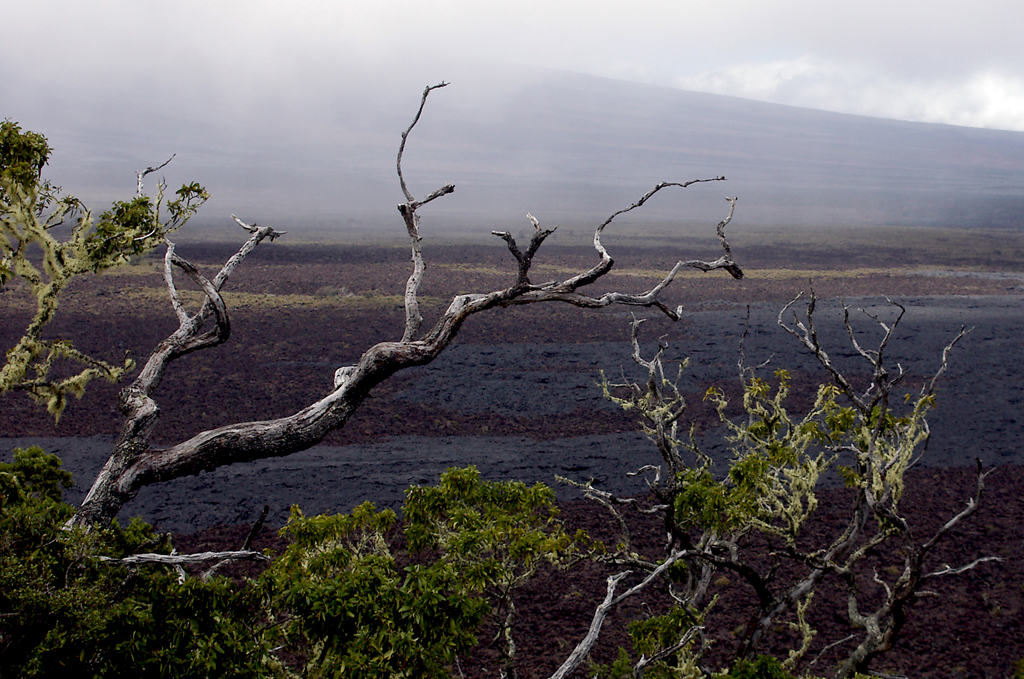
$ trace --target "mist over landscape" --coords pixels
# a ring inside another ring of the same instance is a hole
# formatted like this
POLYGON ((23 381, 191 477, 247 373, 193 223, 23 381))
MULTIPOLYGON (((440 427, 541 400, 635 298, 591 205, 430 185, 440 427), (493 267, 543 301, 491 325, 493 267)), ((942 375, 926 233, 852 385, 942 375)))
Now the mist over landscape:
POLYGON ((725 214, 724 195, 740 196, 737 224, 787 226, 937 225, 959 227, 1020 228, 1024 211, 1024 133, 898 121, 820 111, 540 68, 452 62, 430 68, 407 68, 380 80, 319 74, 272 93, 254 110, 222 111, 219 98, 193 102, 187 111, 166 110, 163 85, 147 85, 130 110, 106 111, 106 101, 83 99, 78 110, 44 107, 38 118, 17 116, 24 126, 46 133, 56 150, 46 175, 96 209, 132 191, 135 172, 178 154, 163 172, 172 188, 184 181, 199 181, 213 195, 189 232, 227 225, 231 214, 292 229, 311 228, 322 237, 401 233, 393 207, 401 197, 393 165, 401 133, 413 118, 423 86, 445 80, 452 85, 433 94, 407 147, 405 167, 411 190, 422 195, 447 182, 456 184, 456 193, 424 213, 430 230, 485 233, 496 223, 521 228, 527 210, 547 223, 588 226, 632 202, 656 182, 726 176, 726 184, 691 187, 685 194, 653 201, 636 220, 711 225, 725 214))
POLYGON ((805 226, 926 225, 1017 228, 1024 199, 1024 55, 1014 19, 1020 8, 1004 0, 890 3, 879 0, 833 4, 731 2, 721 6, 659 0, 497 4, 398 0, 381 3, 179 2, 174 7, 123 1, 73 3, 40 0, 12 3, 6 19, 13 29, 0 47, 0 102, 3 116, 48 136, 55 150, 46 175, 97 211, 133 192, 135 173, 177 154, 164 173, 172 189, 186 181, 204 184, 213 197, 193 226, 211 229, 230 225, 229 215, 321 231, 321 237, 402 233, 393 211, 400 196, 393 168, 400 134, 410 122, 424 86, 450 80, 451 86, 433 96, 409 146, 405 168, 417 195, 451 181, 458 191, 425 213, 430 229, 486 233, 497 224, 522 225, 528 210, 547 224, 589 225, 633 201, 654 183, 726 175, 728 184, 700 187, 649 205, 638 220, 713 225, 723 215, 724 195, 740 196, 737 225, 805 226))
MULTIPOLYGON (((466 73, 432 96, 407 150, 406 172, 414 193, 424 194, 444 182, 456 183, 456 194, 425 213, 431 228, 485 229, 494 222, 522 225, 527 211, 554 223, 591 223, 632 202, 656 182, 726 175, 726 184, 691 187, 684 196, 652 202, 640 219, 714 223, 724 215, 723 195, 740 197, 737 223, 779 225, 921 225, 1019 228, 1024 207, 1024 133, 880 120, 539 69, 509 75, 507 69, 490 78, 485 70, 466 73)), ((49 175, 96 207, 130 190, 134 171, 178 154, 165 171, 168 181, 197 180, 214 196, 193 227, 224 223, 232 212, 256 221, 272 220, 292 229, 309 226, 344 237, 350 231, 396 226, 394 207, 400 197, 393 163, 400 132, 414 116, 421 87, 381 85, 368 92, 337 87, 333 107, 304 124, 279 128, 271 115, 235 129, 204 127, 169 139, 143 117, 126 128, 95 130, 95 137, 70 140, 58 121, 46 130, 56 150, 49 175), (100 145, 122 153, 98 154, 100 145)))

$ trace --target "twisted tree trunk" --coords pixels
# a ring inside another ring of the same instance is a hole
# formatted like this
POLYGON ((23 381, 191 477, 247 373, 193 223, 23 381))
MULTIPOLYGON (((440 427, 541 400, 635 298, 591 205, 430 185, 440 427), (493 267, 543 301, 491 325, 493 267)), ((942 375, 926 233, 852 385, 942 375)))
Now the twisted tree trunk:
POLYGON ((563 281, 533 286, 528 277, 533 258, 553 229, 542 229, 537 219, 528 214, 535 231, 524 254, 508 232, 491 232, 505 241, 518 263, 518 273, 510 288, 456 296, 435 326, 417 340, 422 322, 416 297, 424 269, 420 243, 418 207, 455 191, 452 184, 439 188, 420 201, 413 198, 402 175, 402 158, 406 139, 420 117, 429 93, 447 83, 425 88, 415 120, 403 134, 397 164, 400 182, 407 201, 398 207, 410 236, 413 268, 405 290, 406 326, 401 341, 379 343, 366 351, 355 365, 337 370, 333 391, 289 417, 228 425, 201 433, 166 449, 152 448, 148 440, 160 410, 152 396, 171 362, 183 355, 223 343, 230 334, 230 321, 220 291, 230 274, 260 242, 283 235, 269 227, 251 226, 234 217, 252 236, 211 281, 203 278, 193 266, 176 255, 169 241, 165 258, 165 282, 181 327, 158 346, 135 381, 120 393, 119 406, 126 419, 111 456, 69 525, 89 526, 108 523, 142 487, 234 463, 288 455, 317 445, 330 431, 343 427, 374 387, 401 370, 431 362, 453 341, 467 317, 496 307, 547 302, 562 302, 585 308, 601 308, 614 304, 657 308, 676 321, 681 311, 668 308, 658 297, 682 270, 688 267, 708 271, 723 269, 738 279, 744 275, 734 261, 723 230, 732 217, 736 199, 730 199, 729 216, 718 225, 718 235, 725 254, 713 261, 680 261, 655 286, 640 295, 612 292, 595 297, 580 291, 612 270, 614 262, 601 242, 601 234, 616 216, 640 207, 657 192, 669 187, 686 187, 696 183, 722 181, 724 177, 660 183, 633 204, 613 214, 595 229, 593 241, 600 261, 593 267, 563 281), (183 308, 174 285, 173 269, 176 265, 201 287, 207 297, 201 309, 191 317, 183 308), (215 328, 199 334, 212 313, 215 328))

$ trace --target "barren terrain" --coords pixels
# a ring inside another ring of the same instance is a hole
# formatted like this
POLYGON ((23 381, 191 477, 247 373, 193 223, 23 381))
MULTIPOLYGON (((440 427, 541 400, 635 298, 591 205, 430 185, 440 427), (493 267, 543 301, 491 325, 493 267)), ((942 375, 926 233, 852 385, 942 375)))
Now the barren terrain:
MULTIPOLYGON (((939 392, 931 442, 914 476, 908 511, 923 536, 961 508, 972 492, 968 468, 976 457, 996 467, 980 512, 935 559, 956 563, 984 554, 1008 559, 946 583, 939 599, 925 601, 885 668, 912 677, 1003 677, 1024 653, 1022 594, 1024 551, 1024 382, 1019 360, 1024 353, 1024 238, 1014 232, 902 231, 748 234, 732 243, 747 276, 739 282, 720 274, 688 274, 673 284, 666 303, 686 308, 687 319, 675 325, 644 309, 646 347, 663 335, 670 359, 691 358, 682 381, 702 442, 714 455, 727 456, 701 394, 714 383, 736 393, 740 337, 748 366, 771 359, 764 374, 785 366, 806 389, 827 378, 775 324, 779 309, 812 283, 822 303, 818 322, 827 345, 854 376, 862 373, 841 328, 839 298, 890 321, 894 312, 884 295, 908 308, 889 355, 906 368, 908 389, 935 371, 942 346, 963 324, 974 328, 954 353, 939 392)), ((343 512, 364 499, 395 507, 410 483, 432 483, 446 466, 476 464, 489 479, 553 480, 555 474, 596 481, 617 493, 642 494, 642 485, 623 473, 655 460, 632 419, 600 398, 599 373, 636 375, 627 348, 629 312, 617 309, 596 313, 563 306, 548 305, 498 310, 469 321, 456 344, 432 364, 387 381, 343 430, 331 434, 321 447, 288 458, 240 465, 146 489, 125 509, 180 535, 179 549, 225 543, 268 502, 279 526, 293 502, 311 512, 343 512)), ((226 288, 233 333, 228 345, 178 361, 156 397, 163 411, 156 439, 171 442, 228 422, 285 416, 326 392, 336 368, 353 362, 372 343, 399 338, 403 320, 400 296, 409 267, 407 250, 385 245, 261 245, 226 288)), ((84 350, 115 361, 127 351, 140 360, 175 326, 155 258, 145 258, 120 271, 83 282, 65 299, 51 336, 69 338, 84 350)), ((37 443, 62 456, 78 480, 77 498, 103 461, 118 427, 115 385, 93 383, 83 401, 72 403, 58 425, 20 394, 0 400, 0 449, 37 443)), ((573 573, 570 586, 555 572, 538 581, 521 606, 521 676, 545 676, 581 636, 594 605, 603 595, 605 572, 590 565, 573 573)), ((422 290, 428 322, 439 315, 453 293, 501 288, 511 281, 513 263, 503 245, 427 245, 427 273, 422 290)), ((618 266, 601 285, 639 292, 680 259, 714 254, 714 239, 690 236, 671 249, 653 238, 609 244, 618 266)), ((531 277, 539 283, 593 262, 592 248, 562 246, 543 249, 531 277)), ((0 345, 11 346, 29 318, 25 291, 10 287, 0 292, 0 345)), ((564 487, 559 492, 567 522, 601 533, 613 529, 564 487)), ((235 244, 183 243, 178 253, 205 268, 225 261, 235 244)), ((827 532, 844 505, 841 487, 825 490, 820 530, 827 532)), ((743 593, 738 587, 718 609, 743 624, 743 593)), ((818 649, 844 636, 834 620, 821 618, 818 649)), ((867 339, 875 335, 865 316, 854 314, 867 339)))

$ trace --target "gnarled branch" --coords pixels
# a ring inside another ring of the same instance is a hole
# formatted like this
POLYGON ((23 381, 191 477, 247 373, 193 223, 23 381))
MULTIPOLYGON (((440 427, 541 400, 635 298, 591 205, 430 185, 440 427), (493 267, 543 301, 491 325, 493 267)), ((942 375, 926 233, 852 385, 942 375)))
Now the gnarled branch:
POLYGON ((201 563, 212 561, 235 560, 251 560, 269 562, 271 558, 261 553, 249 550, 237 550, 239 551, 208 552, 168 555, 151 553, 137 554, 119 559, 101 556, 99 560, 116 565, 138 565, 146 563, 153 563, 167 565, 181 565, 201 563))
POLYGON ((249 252, 265 239, 273 240, 282 234, 269 227, 248 226, 236 218, 234 219, 252 234, 236 254, 227 261, 212 281, 203 277, 193 265, 175 254, 175 245, 168 240, 164 264, 164 276, 172 306, 179 321, 178 329, 157 346, 135 380, 119 393, 119 408, 126 418, 113 452, 94 482, 79 511, 67 524, 87 527, 97 522, 108 523, 138 489, 130 483, 135 471, 152 453, 148 440, 159 414, 159 409, 153 396, 171 362, 191 352, 219 345, 230 337, 230 323, 225 303, 219 292, 228 278, 249 252), (189 315, 180 301, 174 281, 172 265, 180 268, 204 291, 205 299, 198 312, 189 315), (215 316, 215 328, 199 334, 210 313, 215 316))
POLYGON ((121 408, 127 419, 114 451, 72 523, 80 525, 109 522, 124 503, 146 485, 210 470, 227 464, 288 455, 318 444, 330 431, 342 427, 374 387, 400 370, 432 362, 452 341, 468 317, 494 308, 545 302, 563 302, 586 308, 600 308, 615 304, 658 308, 675 321, 681 310, 670 310, 658 297, 685 266, 708 271, 724 269, 734 276, 742 275, 733 258, 723 230, 732 216, 736 200, 730 199, 730 215, 717 226, 724 254, 714 261, 679 261, 657 285, 641 295, 611 292, 593 298, 580 289, 610 272, 614 261, 601 243, 601 234, 616 216, 637 208, 663 189, 724 180, 724 177, 658 184, 632 205, 613 214, 595 229, 594 244, 600 259, 597 265, 564 281, 535 286, 528 283, 531 262, 551 230, 541 229, 538 220, 528 216, 536 230, 524 254, 510 234, 498 233, 519 263, 516 279, 509 287, 489 292, 457 295, 431 330, 420 336, 421 317, 417 296, 424 269, 417 208, 455 190, 448 184, 417 202, 406 185, 401 166, 407 138, 421 116, 429 93, 447 83, 425 88, 416 117, 402 135, 397 161, 399 181, 407 202, 398 206, 410 238, 413 268, 405 290, 406 324, 400 341, 382 342, 368 349, 356 364, 336 373, 332 389, 320 399, 289 416, 271 420, 232 424, 201 433, 166 449, 151 448, 147 440, 159 411, 151 395, 171 361, 193 350, 210 346, 226 338, 229 325, 219 292, 230 273, 259 242, 282 234, 268 227, 251 226, 234 217, 252 236, 211 281, 206 282, 171 250, 164 262, 168 291, 181 327, 157 347, 136 381, 121 393, 121 408), (169 270, 171 263, 183 269, 200 285, 207 297, 201 309, 190 317, 180 305, 169 270), (217 319, 217 329, 199 336, 203 322, 213 313, 217 319))

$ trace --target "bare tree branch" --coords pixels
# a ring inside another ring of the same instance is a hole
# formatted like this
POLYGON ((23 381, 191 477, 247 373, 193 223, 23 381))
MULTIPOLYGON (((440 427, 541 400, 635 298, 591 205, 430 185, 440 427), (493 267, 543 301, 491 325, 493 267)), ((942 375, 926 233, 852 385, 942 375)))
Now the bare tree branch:
POLYGON ((179 320, 179 328, 156 348, 133 383, 122 390, 119 396, 119 408, 126 418, 120 435, 115 443, 113 453, 95 480, 80 509, 67 524, 88 527, 97 522, 109 522, 138 489, 130 484, 138 466, 153 454, 147 441, 160 411, 152 396, 171 362, 194 351, 215 346, 227 340, 230 334, 230 323, 225 305, 219 291, 230 275, 252 249, 265 239, 273 240, 281 234, 270 227, 250 227, 236 218, 237 222, 252 234, 239 251, 226 262, 212 282, 203 277, 191 264, 176 255, 174 244, 168 241, 164 264, 164 276, 175 312, 179 320), (197 312, 190 316, 185 310, 177 294, 173 279, 172 265, 180 268, 206 293, 205 301, 197 312), (211 312, 215 317, 215 328, 205 333, 199 333, 211 312))
POLYGON ((587 634, 558 669, 552 674, 550 679, 563 679, 573 672, 583 661, 587 656, 599 637, 601 628, 608 613, 615 605, 614 593, 619 582, 630 574, 630 571, 624 571, 608 577, 606 596, 602 603, 597 607, 587 634))
POLYGON ((234 560, 249 560, 269 562, 271 558, 259 552, 245 550, 237 551, 215 552, 206 552, 177 555, 169 555, 150 553, 133 555, 119 559, 108 557, 98 557, 101 561, 116 565, 137 565, 147 563, 152 563, 175 566, 213 561, 234 560))
POLYGON ((666 658, 676 653, 682 649, 699 634, 703 634, 703 626, 694 626, 687 631, 680 639, 677 643, 662 649, 655 653, 649 658, 642 656, 634 667, 634 677, 637 679, 642 679, 644 670, 649 666, 666 658))
MULTIPOLYGON (((445 87, 449 84, 443 81, 436 85, 425 87, 421 97, 421 101, 416 114, 413 120, 406 130, 401 135, 401 141, 397 156, 397 172, 403 193, 410 204, 415 202, 413 197, 407 188, 402 171, 401 163, 408 135, 419 121, 425 106, 427 98, 431 91, 445 87)), ((431 195, 430 201, 436 196, 431 195)))
POLYGON ((837 385, 841 388, 846 396, 863 412, 868 408, 847 379, 833 364, 828 354, 822 347, 818 339, 816 330, 814 326, 813 317, 817 302, 817 298, 811 285, 811 293, 806 312, 806 326, 799 318, 793 309, 793 316, 795 328, 788 326, 783 320, 785 313, 791 309, 794 304, 802 298, 804 293, 800 293, 780 311, 778 318, 778 324, 814 353, 815 357, 819 362, 832 376, 837 385))
POLYGON ((270 506, 265 504, 259 517, 250 530, 241 547, 241 550, 248 550, 252 543, 263 527, 270 510, 270 506))
POLYGON ((426 87, 422 94, 420 105, 412 122, 402 134, 396 164, 400 185, 407 202, 399 205, 398 209, 405 222, 411 243, 411 258, 413 262, 413 270, 407 282, 405 294, 406 324, 402 342, 411 342, 418 333, 423 320, 419 307, 417 296, 425 267, 420 243, 418 207, 454 191, 454 186, 449 184, 435 190, 422 201, 416 201, 407 187, 402 170, 402 160, 408 136, 420 119, 430 92, 447 86, 446 81, 435 85, 426 87))
POLYGON ((144 177, 150 174, 158 171, 170 163, 177 154, 171 154, 173 155, 161 164, 155 167, 148 167, 143 171, 137 173, 137 196, 142 197, 144 186, 143 181, 144 177))
MULTIPOLYGON (((684 183, 662 183, 658 185, 631 207, 618 212, 599 226, 595 233, 594 244, 601 258, 601 262, 590 270, 559 283, 550 283, 542 286, 510 289, 511 295, 499 302, 499 306, 519 305, 541 302, 558 301, 584 308, 602 308, 616 304, 628 306, 655 307, 675 322, 681 317, 682 308, 670 309, 660 301, 659 296, 684 268, 697 268, 706 272, 721 269, 728 271, 733 277, 742 277, 742 272, 731 258, 725 255, 714 261, 693 260, 679 261, 658 284, 646 292, 639 294, 629 294, 617 292, 608 292, 597 298, 578 292, 579 288, 588 285, 609 272, 615 262, 600 242, 600 234, 614 216, 638 207, 657 191, 670 186, 685 187, 695 183, 721 180, 725 178, 703 180, 694 180, 684 183)), ((533 238, 546 237, 545 231, 538 231, 533 238)), ((506 239, 504 232, 496 232, 501 237, 510 242, 511 236, 506 239)), ((512 240, 510 248, 515 244, 512 240)))
POLYGON ((576 669, 593 647, 599 637, 601 628, 608 612, 624 600, 643 590, 669 568, 674 563, 688 554, 682 550, 672 554, 641 581, 625 592, 616 597, 614 593, 619 581, 631 574, 631 571, 624 571, 609 577, 607 581, 607 592, 604 601, 597 607, 587 634, 575 648, 566 660, 551 677, 551 679, 563 679, 576 669))
POLYGON ((189 322, 189 317, 180 300, 173 278, 173 268, 175 244, 167 239, 163 273, 165 282, 171 303, 180 324, 184 324, 189 322))
POLYGON ((529 281, 528 274, 534 256, 545 239, 553 233, 555 229, 541 229, 539 222, 532 214, 527 213, 526 217, 534 227, 535 231, 531 239, 526 254, 520 251, 514 239, 509 232, 491 231, 492 234, 506 241, 508 248, 519 264, 519 269, 515 287, 526 290, 532 287, 529 281))
POLYGON ((490 292, 457 295, 432 329, 420 336, 421 318, 417 296, 424 269, 417 208, 454 190, 450 184, 436 190, 422 201, 416 201, 406 185, 401 168, 406 140, 421 116, 428 94, 447 83, 425 88, 416 117, 402 135, 397 161, 399 180, 407 202, 398 206, 411 241, 413 268, 405 290, 406 325, 400 341, 379 343, 367 350, 356 364, 336 373, 331 392, 292 415, 272 420, 238 423, 216 428, 165 449, 152 448, 147 440, 160 411, 152 397, 169 364, 181 355, 225 341, 230 329, 227 312, 219 292, 233 269, 264 239, 272 240, 282 234, 269 227, 251 226, 233 216, 251 237, 210 282, 171 250, 165 259, 165 276, 172 305, 179 320, 179 329, 158 346, 134 383, 120 393, 120 406, 127 419, 114 451, 71 524, 86 526, 110 521, 124 503, 146 485, 206 471, 232 463, 288 455, 318 444, 328 432, 343 426, 375 386, 400 370, 432 362, 452 341, 468 317, 497 307, 546 302, 563 302, 587 308, 599 308, 615 304, 658 308, 675 321, 680 312, 669 309, 658 298, 684 266, 708 271, 724 269, 734 276, 739 274, 723 231, 734 211, 735 199, 730 199, 730 215, 718 225, 718 235, 725 254, 712 262, 693 260, 678 262, 663 280, 642 295, 609 292, 594 298, 579 290, 611 271, 613 262, 599 237, 616 216, 637 208, 663 189, 725 179, 721 177, 680 183, 663 181, 632 205, 611 215, 595 229, 594 243, 601 261, 589 270, 560 282, 536 286, 529 284, 529 271, 533 258, 551 230, 543 229, 535 218, 528 216, 536 229, 525 253, 519 250, 510 234, 500 234, 520 266, 512 286, 490 292), (170 264, 179 267, 203 289, 206 298, 200 310, 191 316, 185 311, 174 287, 170 264), (200 329, 211 314, 216 317, 216 328, 201 335, 200 329))
POLYGON ((948 356, 956 344, 971 331, 964 326, 961 326, 960 330, 956 336, 943 348, 940 367, 936 371, 927 386, 927 391, 922 387, 922 395, 930 395, 934 393, 936 381, 946 372, 948 356))
MULTIPOLYGON (((250 545, 262 528, 270 510, 269 505, 264 505, 261 514, 250 530, 239 551, 249 551, 250 545)), ((201 580, 205 582, 209 580, 220 568, 231 561, 233 559, 224 559, 216 563, 202 573, 201 580)))

